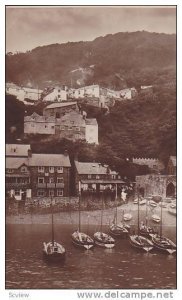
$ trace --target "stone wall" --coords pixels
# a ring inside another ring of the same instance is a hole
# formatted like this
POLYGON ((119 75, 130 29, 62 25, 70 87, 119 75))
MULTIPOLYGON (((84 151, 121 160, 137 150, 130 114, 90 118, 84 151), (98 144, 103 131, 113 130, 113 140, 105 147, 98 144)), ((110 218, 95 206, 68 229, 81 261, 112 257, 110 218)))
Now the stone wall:
POLYGON ((170 183, 174 188, 174 195, 176 195, 176 176, 172 175, 158 175, 150 174, 148 175, 136 176, 136 188, 143 189, 144 193, 144 196, 157 195, 159 195, 163 197, 163 198, 168 197, 168 193, 170 193, 167 191, 170 183))

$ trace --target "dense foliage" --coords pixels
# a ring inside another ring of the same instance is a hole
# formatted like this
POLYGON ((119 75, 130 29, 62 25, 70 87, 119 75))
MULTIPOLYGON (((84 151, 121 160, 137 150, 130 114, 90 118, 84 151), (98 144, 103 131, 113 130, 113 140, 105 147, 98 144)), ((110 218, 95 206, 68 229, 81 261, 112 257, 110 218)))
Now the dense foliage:
POLYGON ((62 84, 77 86, 78 80, 84 85, 97 83, 110 88, 120 89, 129 86, 138 86, 148 84, 155 84, 161 82, 169 82, 175 78, 176 50, 176 35, 153 33, 143 31, 130 33, 126 32, 125 33, 109 34, 104 37, 100 37, 91 42, 76 42, 61 44, 54 44, 36 48, 25 53, 7 54, 6 61, 6 81, 11 81, 21 85, 31 84, 34 87, 44 87, 49 85, 62 84), (77 69, 77 72, 70 72, 77 69))

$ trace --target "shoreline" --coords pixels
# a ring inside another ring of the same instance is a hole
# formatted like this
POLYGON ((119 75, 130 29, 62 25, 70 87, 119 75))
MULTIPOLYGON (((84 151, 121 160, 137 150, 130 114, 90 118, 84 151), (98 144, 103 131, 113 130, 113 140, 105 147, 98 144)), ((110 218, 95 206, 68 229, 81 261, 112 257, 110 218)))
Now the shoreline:
MULTIPOLYGON (((51 224, 51 213, 48 214, 28 214, 10 215, 6 216, 5 220, 6 224, 51 224)), ((132 203, 128 203, 122 205, 117 208, 118 222, 122 221, 123 213, 131 213, 132 217, 131 221, 127 222, 128 224, 133 225, 137 225, 138 211, 138 206, 132 203)), ((78 211, 73 211, 71 212, 59 212, 54 214, 54 224, 77 224, 78 222, 79 215, 78 211)), ((93 211, 81 211, 81 223, 84 225, 90 224, 91 225, 96 225, 100 223, 101 219, 101 210, 97 210, 93 211)), ((163 226, 176 227, 176 216, 169 214, 167 208, 163 208, 163 226)), ((112 221, 114 217, 115 211, 116 213, 116 208, 109 208, 104 210, 103 211, 103 225, 109 225, 112 221)), ((152 223, 152 226, 159 226, 159 224, 155 223, 151 220, 151 214, 158 214, 160 217, 160 206, 154 209, 150 209, 148 218, 150 223, 152 223)), ((140 207, 140 221, 144 221, 146 217, 146 205, 140 207)))

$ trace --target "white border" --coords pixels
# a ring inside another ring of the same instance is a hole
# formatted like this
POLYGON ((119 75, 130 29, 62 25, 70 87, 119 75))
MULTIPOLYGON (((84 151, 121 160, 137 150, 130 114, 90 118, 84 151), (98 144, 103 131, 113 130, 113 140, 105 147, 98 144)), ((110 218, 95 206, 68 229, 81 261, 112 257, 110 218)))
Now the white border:
MULTIPOLYGON (((3 54, 0 55, 1 76, 0 85, 0 98, 1 103, 0 116, 1 123, 0 138, 1 143, 0 152, 1 161, 0 176, 1 180, 0 199, 0 221, 1 219, 0 230, 1 243, 0 252, 1 273, 0 276, 0 291, 1 299, 16 298, 14 297, 9 297, 10 290, 6 290, 4 288, 5 284, 4 280, 5 264, 5 257, 2 245, 5 240, 5 229, 4 222, 5 218, 4 213, 4 159, 5 153, 4 151, 5 147, 4 143, 5 139, 4 132, 5 134, 5 111, 4 106, 5 93, 4 89, 5 85, 4 71, 5 61, 5 13, 5 5, 77 5, 128 5, 145 5, 178 5, 178 27, 177 35, 178 43, 178 80, 178 155, 177 159, 178 173, 178 249, 178 287, 177 291, 173 290, 175 300, 182 299, 182 289, 180 285, 182 279, 180 266, 182 266, 182 262, 181 255, 182 251, 181 247, 182 243, 181 237, 179 233, 181 229, 181 223, 182 199, 180 199, 182 195, 182 183, 180 186, 182 165, 181 154, 181 140, 179 134, 182 127, 181 109, 182 103, 182 91, 180 79, 182 79, 181 72, 181 50, 182 32, 181 28, 182 10, 182 5, 179 0, 177 1, 159 1, 155 0, 149 2, 145 0, 143 1, 119 1, 115 0, 111 1, 110 0, 100 1, 92 0, 94 1, 86 1, 82 0, 78 1, 62 1, 58 0, 50 1, 45 0, 39 1, 34 0, 30 1, 23 0, 19 1, 14 0, 1 0, 0 7, 0 18, 1 22, 0 41, 1 49, 4 49, 3 54)), ((54 300, 69 299, 71 300, 78 299, 76 295, 78 290, 11 290, 13 292, 19 293, 17 292, 29 293, 30 295, 29 299, 45 299, 43 300, 54 298, 54 300)), ((136 290, 127 290, 131 292, 136 290)), ((162 290, 159 290, 160 293, 162 290)))

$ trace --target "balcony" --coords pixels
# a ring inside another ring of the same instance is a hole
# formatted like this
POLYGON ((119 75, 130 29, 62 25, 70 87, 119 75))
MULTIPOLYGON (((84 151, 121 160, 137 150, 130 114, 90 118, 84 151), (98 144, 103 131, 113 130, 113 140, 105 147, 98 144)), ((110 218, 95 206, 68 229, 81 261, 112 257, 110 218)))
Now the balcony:
POLYGON ((47 183, 47 188, 55 188, 55 183, 47 183))
POLYGON ((18 188, 16 189, 23 188, 30 188, 30 183, 29 182, 25 183, 19 183, 13 182, 15 183, 6 182, 6 188, 16 188, 14 189, 18 188))
POLYGON ((56 183, 56 188, 64 188, 64 183, 56 183))
POLYGON ((37 188, 46 188, 46 183, 37 183, 37 188))

